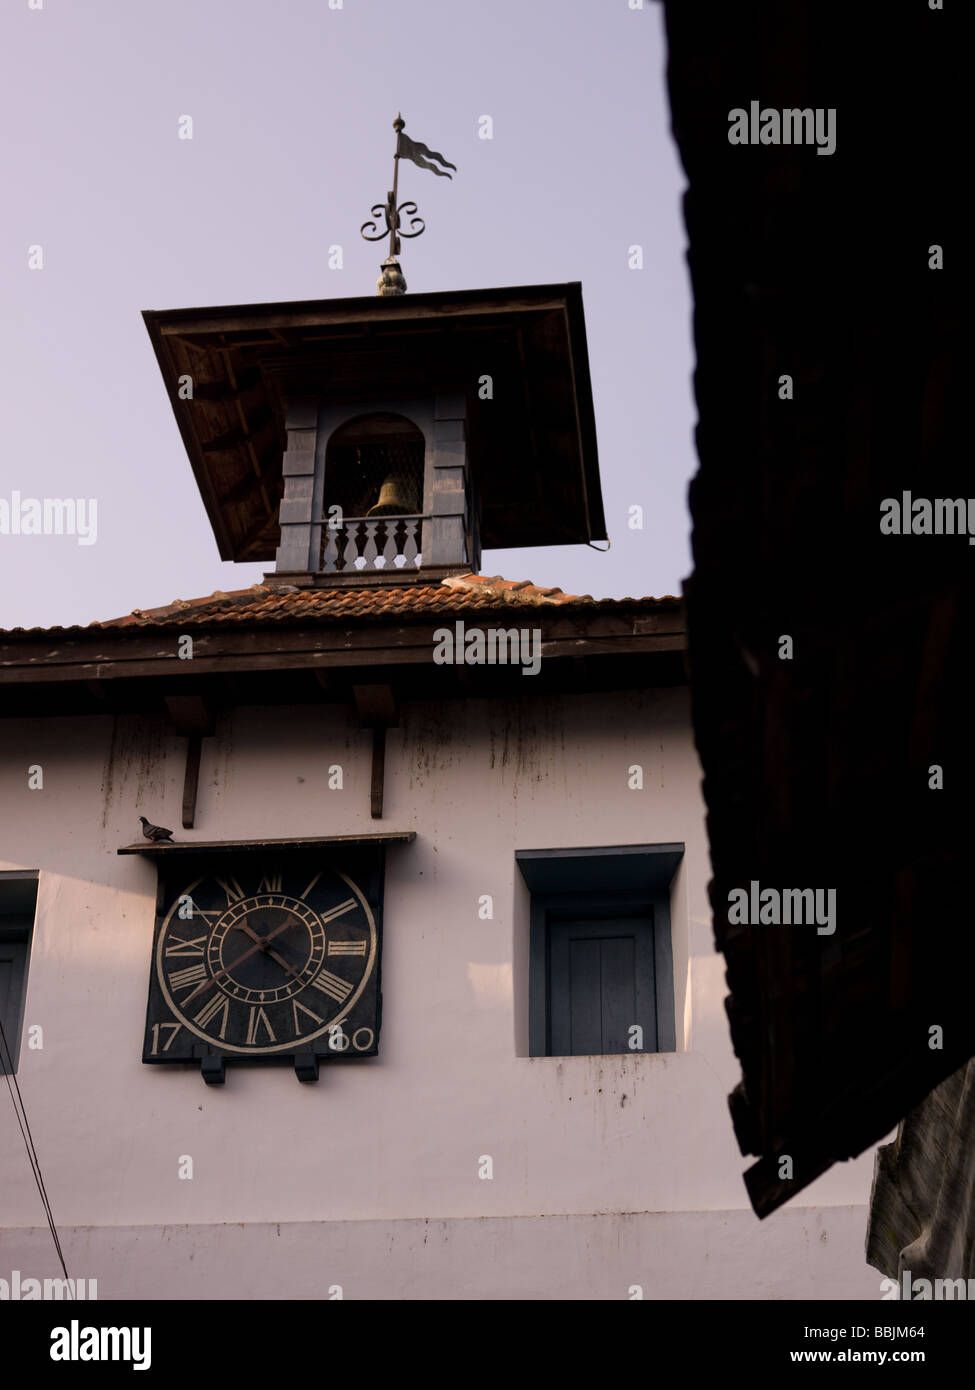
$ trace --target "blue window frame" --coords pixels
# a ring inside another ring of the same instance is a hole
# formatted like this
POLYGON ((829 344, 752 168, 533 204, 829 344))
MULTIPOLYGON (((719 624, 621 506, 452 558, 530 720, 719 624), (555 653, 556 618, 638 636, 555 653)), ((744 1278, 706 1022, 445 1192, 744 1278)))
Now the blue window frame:
POLYGON ((529 1025, 530 1056, 553 1056, 675 1051, 673 962, 670 923, 670 885, 684 851, 683 843, 569 849, 516 851, 516 861, 531 894, 529 1025))
POLYGON ((19 1061, 31 942, 35 915, 38 871, 1 871, 0 876, 0 1023, 2 1027, 0 1038, 0 1075, 16 1073, 19 1061))

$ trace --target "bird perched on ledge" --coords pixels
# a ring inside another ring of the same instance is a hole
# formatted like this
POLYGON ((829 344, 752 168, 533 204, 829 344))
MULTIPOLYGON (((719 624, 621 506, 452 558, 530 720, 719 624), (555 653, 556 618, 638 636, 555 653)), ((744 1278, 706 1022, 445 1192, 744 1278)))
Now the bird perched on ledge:
POLYGON ((159 841, 168 841, 172 842, 172 831, 168 829, 149 823, 144 816, 140 816, 140 820, 143 828, 143 834, 146 839, 154 842, 159 841))

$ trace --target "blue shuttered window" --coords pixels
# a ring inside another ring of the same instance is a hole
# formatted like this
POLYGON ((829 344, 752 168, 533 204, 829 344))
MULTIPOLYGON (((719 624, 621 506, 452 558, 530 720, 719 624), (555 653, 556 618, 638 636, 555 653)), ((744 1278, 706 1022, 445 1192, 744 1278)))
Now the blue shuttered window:
POLYGON ((531 1056, 562 1056, 674 1051, 676 1047, 672 942, 670 931, 670 886, 685 849, 682 843, 551 850, 517 850, 515 859, 531 894, 531 927, 529 993, 529 1041, 531 1056))
POLYGON ((644 1051, 657 1051, 657 1038, 652 917, 593 920, 556 921, 549 923, 551 1048, 555 1055, 607 1054, 630 1051, 630 1037, 642 1036, 644 1051), (635 1024, 640 1028, 639 1036, 632 1033, 635 1024))

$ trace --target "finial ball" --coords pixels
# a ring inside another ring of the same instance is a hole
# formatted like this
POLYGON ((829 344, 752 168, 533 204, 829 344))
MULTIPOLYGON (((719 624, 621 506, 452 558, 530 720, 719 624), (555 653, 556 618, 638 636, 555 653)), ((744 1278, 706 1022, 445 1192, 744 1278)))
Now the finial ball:
POLYGON ((395 296, 405 293, 407 286, 401 268, 395 258, 389 256, 381 265, 381 275, 377 282, 377 288, 379 296, 395 296))

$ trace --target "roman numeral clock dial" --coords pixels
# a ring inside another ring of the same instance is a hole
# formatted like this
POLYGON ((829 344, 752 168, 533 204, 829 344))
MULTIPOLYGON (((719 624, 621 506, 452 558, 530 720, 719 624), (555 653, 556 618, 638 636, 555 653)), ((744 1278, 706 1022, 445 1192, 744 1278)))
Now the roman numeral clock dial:
POLYGON ((313 1058, 330 1059, 342 1054, 373 1055, 378 1051, 379 964, 381 905, 373 891, 374 903, 350 876, 333 868, 312 866, 306 862, 227 870, 224 866, 161 886, 154 945, 143 1061, 155 1063, 231 1057, 288 1061, 309 1069, 313 1058))

